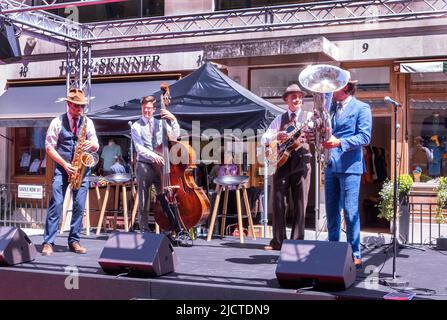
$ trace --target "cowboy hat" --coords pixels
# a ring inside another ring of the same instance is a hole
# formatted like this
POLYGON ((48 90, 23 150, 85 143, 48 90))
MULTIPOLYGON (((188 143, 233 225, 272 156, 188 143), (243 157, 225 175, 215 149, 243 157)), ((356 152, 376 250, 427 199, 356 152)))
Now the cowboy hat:
POLYGON ((68 95, 67 93, 67 98, 63 99, 66 101, 71 102, 78 105, 85 105, 88 103, 84 93, 81 89, 77 89, 73 88, 75 89, 70 89, 68 95))
POLYGON ((300 93, 304 96, 305 96, 305 92, 296 84, 292 84, 288 86, 282 96, 282 99, 285 100, 288 94, 293 93, 300 93))

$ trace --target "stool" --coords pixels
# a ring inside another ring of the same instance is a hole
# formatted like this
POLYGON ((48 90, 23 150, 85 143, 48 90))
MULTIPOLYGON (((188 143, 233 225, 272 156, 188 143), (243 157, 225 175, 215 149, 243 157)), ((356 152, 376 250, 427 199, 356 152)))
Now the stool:
POLYGON ((129 231, 129 224, 127 202, 127 190, 126 188, 128 183, 131 182, 131 186, 133 191, 133 184, 131 176, 128 174, 116 174, 108 176, 104 178, 110 182, 107 185, 101 210, 96 232, 96 236, 100 234, 103 223, 105 212, 107 205, 110 189, 114 185, 116 189, 115 193, 114 212, 115 229, 117 224, 117 220, 119 196, 119 191, 121 187, 122 191, 122 200, 124 220, 124 227, 126 232, 129 231))
POLYGON ((242 218, 240 194, 240 190, 241 188, 249 225, 254 240, 256 240, 247 193, 245 185, 249 178, 248 176, 222 176, 214 179, 214 183, 217 185, 218 189, 209 227, 207 238, 207 241, 210 241, 212 236, 220 200, 222 189, 225 191, 221 224, 221 237, 224 237, 225 221, 227 213, 228 195, 230 187, 236 187, 236 201, 238 222, 240 243, 244 243, 244 238, 242 218))

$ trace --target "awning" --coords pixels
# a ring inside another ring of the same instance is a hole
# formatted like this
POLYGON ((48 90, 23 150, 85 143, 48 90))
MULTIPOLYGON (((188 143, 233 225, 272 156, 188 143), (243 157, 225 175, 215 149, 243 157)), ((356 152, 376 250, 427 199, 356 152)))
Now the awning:
POLYGON ((447 61, 438 61, 434 62, 425 62, 405 63, 401 63, 400 66, 400 72, 403 73, 422 73, 439 72, 443 72, 447 73, 447 61))
MULTIPOLYGON (((40 86, 10 87, 4 94, 0 96, 0 127, 47 127, 53 118, 66 111, 66 103, 63 99, 66 95, 66 85, 50 85, 48 86, 40 86)), ((128 100, 145 96, 159 90, 161 80, 154 80, 150 81, 124 82, 103 83, 92 84, 91 93, 90 113, 115 105, 120 104, 128 100)))

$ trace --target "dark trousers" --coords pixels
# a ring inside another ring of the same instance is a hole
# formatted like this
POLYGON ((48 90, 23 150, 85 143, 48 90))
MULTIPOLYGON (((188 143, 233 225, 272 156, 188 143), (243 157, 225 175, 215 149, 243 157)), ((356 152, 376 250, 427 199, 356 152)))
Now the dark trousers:
MULTIPOLYGON (((58 174, 56 173, 53 178, 52 189, 52 197, 49 206, 46 219, 44 238, 44 242, 53 245, 57 233, 60 220, 62 214, 64 198, 66 192, 69 184, 68 179, 68 175, 64 174, 58 174)), ((80 188, 73 192, 73 200, 72 215, 68 239, 68 243, 76 242, 80 242, 80 234, 82 227, 82 222, 83 216, 89 184, 88 180, 84 180, 80 188)))
POLYGON ((273 238, 270 243, 273 247, 279 248, 286 237, 286 214, 288 209, 289 197, 289 190, 291 191, 293 206, 293 212, 291 240, 300 240, 304 239, 305 225, 305 216, 309 193, 311 172, 310 154, 295 155, 292 159, 288 160, 284 166, 278 169, 273 178, 273 238))
POLYGON ((142 162, 137 162, 136 174, 139 201, 138 205, 139 219, 140 231, 149 231, 148 223, 149 213, 150 212, 146 211, 148 201, 150 201, 149 196, 149 190, 152 185, 155 185, 156 193, 159 194, 162 192, 161 187, 160 173, 160 169, 156 165, 142 162))

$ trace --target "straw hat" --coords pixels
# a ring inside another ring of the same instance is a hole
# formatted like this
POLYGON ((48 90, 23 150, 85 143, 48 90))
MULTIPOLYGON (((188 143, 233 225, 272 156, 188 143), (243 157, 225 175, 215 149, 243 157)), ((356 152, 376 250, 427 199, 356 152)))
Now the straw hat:
POLYGON ((70 89, 68 95, 67 93, 67 98, 63 99, 65 100, 72 103, 80 105, 86 105, 87 103, 84 92, 80 89, 70 89))

